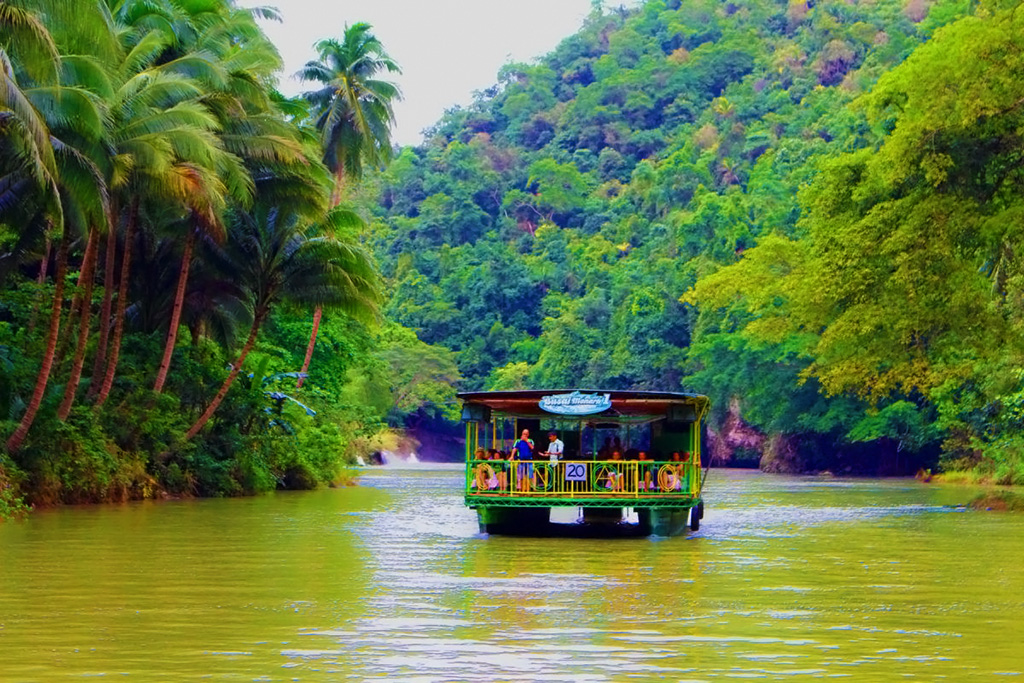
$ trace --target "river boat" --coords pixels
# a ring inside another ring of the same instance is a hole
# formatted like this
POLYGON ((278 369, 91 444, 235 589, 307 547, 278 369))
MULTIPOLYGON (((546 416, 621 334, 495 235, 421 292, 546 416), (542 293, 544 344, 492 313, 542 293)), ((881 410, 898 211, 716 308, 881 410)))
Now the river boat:
POLYGON ((465 504, 477 512, 481 533, 521 535, 645 535, 672 536, 698 530, 705 509, 702 495, 707 469, 701 466, 702 425, 711 401, 704 395, 672 392, 570 390, 553 391, 525 390, 459 393, 465 430, 465 504), (514 446, 525 428, 534 444, 530 460, 511 459, 514 446), (552 508, 570 508, 577 513, 575 520, 563 524, 552 523, 552 508), (552 431, 564 447, 562 457, 547 456, 552 431))

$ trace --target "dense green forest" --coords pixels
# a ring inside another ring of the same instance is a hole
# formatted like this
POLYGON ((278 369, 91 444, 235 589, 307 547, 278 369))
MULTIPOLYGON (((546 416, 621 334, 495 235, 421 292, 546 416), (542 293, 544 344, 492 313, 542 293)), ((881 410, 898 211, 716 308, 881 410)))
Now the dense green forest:
POLYGON ((364 203, 375 215, 372 239, 390 289, 385 312, 429 343, 453 349, 467 387, 490 389, 580 387, 694 390, 714 397, 711 442, 718 456, 777 470, 894 473, 942 464, 1018 482, 1024 478, 1019 437, 1021 413, 1019 218, 1023 33, 1015 3, 906 0, 836 1, 650 0, 634 10, 595 8, 580 30, 535 64, 509 64, 471 106, 449 110, 418 148, 405 148, 368 187, 364 203))
POLYGON ((408 412, 450 411, 456 369, 449 351, 424 345, 410 330, 382 319, 379 268, 363 242, 367 226, 347 197, 360 181, 363 166, 378 167, 391 157, 392 101, 400 95, 387 76, 399 70, 365 24, 354 24, 313 46, 301 76, 311 89, 302 98, 286 99, 275 89, 283 63, 258 22, 279 20, 274 9, 240 9, 228 0, 2 0, 0 4, 0 436, 0 519, 30 504, 116 500, 163 495, 231 495, 283 488, 306 488, 346 478, 345 466, 392 438, 385 428, 408 412))

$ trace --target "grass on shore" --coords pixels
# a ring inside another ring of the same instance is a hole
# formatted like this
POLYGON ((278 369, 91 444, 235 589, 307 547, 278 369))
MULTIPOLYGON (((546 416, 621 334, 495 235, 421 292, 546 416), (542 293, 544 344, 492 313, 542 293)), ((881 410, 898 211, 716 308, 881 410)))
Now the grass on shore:
POLYGON ((968 503, 969 507, 976 510, 999 511, 1024 512, 1024 494, 1014 491, 1001 489, 985 492, 980 494, 968 503))

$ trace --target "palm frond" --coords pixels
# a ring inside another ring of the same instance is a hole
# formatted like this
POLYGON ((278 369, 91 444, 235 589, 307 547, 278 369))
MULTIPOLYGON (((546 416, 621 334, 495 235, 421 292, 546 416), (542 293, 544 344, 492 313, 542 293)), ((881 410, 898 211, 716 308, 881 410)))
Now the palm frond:
POLYGON ((102 109, 102 101, 98 96, 83 88, 60 86, 48 86, 27 89, 23 92, 33 106, 43 117, 51 131, 72 130, 77 134, 88 140, 97 140, 104 134, 104 125, 102 109))
POLYGON ((8 2, 0 2, 0 49, 6 53, 12 51, 19 55, 21 65, 33 80, 40 83, 56 83, 60 60, 59 51, 52 36, 43 21, 34 13, 8 2))
POLYGON ((57 174, 52 150, 49 145, 49 132, 45 122, 15 80, 13 68, 6 53, 0 48, 0 109, 7 109, 17 117, 27 138, 33 146, 33 173, 41 183, 48 178, 52 180, 57 174))

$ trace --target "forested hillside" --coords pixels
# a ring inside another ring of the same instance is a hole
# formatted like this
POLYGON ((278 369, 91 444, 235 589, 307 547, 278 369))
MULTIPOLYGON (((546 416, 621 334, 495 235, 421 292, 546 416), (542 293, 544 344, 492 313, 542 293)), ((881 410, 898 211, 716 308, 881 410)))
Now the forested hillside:
POLYGON ((593 11, 581 30, 535 64, 509 64, 471 106, 448 111, 421 147, 404 149, 377 181, 375 247, 390 285, 387 315, 418 331, 423 341, 454 349, 468 388, 591 387, 694 390, 713 396, 716 450, 723 456, 761 460, 769 468, 881 472, 907 471, 933 462, 940 450, 972 467, 981 452, 982 416, 1000 413, 993 392, 1019 389, 1017 357, 983 354, 1010 342, 1015 244, 1006 230, 980 218, 1011 210, 1012 124, 1020 109, 1020 35, 995 4, 914 0, 855 2, 651 0, 635 10, 593 11), (990 105, 1008 117, 995 126, 990 105), (947 226, 941 236, 928 233, 936 222, 947 226), (959 222, 976 209, 970 228, 959 222), (970 206, 953 199, 970 192, 970 206))

